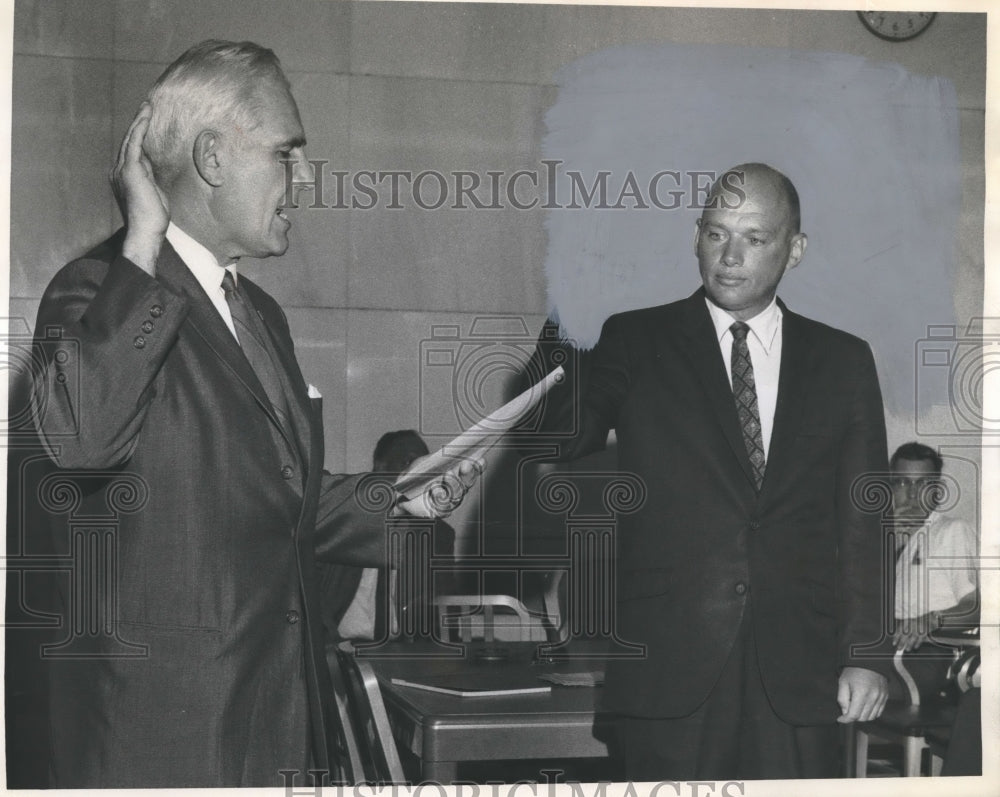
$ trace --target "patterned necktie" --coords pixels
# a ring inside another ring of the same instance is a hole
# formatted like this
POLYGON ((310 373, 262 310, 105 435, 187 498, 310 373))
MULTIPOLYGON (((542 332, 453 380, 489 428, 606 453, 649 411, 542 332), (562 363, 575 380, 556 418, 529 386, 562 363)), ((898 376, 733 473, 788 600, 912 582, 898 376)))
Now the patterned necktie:
POLYGON ((267 333, 241 288, 237 285, 231 272, 226 269, 222 282, 222 287, 236 328, 237 338, 248 361, 265 391, 274 411, 285 430, 289 431, 288 416, 288 409, 283 388, 275 364, 267 347, 265 337, 267 333))
POLYGON ((732 388, 745 446, 753 469, 756 488, 760 490, 764 476, 766 461, 763 445, 761 427, 753 368, 747 343, 748 325, 742 322, 736 322, 729 327, 733 337, 731 357, 732 388))

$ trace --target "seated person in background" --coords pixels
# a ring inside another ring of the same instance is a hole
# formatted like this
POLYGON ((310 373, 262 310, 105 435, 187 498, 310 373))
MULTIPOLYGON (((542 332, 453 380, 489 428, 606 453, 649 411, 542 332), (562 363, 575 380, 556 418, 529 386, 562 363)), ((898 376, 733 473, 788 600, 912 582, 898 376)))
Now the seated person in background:
POLYGON ((935 486, 940 479, 943 463, 939 454, 927 446, 911 441, 899 447, 890 460, 896 539, 895 615, 897 622, 893 640, 897 648, 912 651, 925 643, 929 635, 942 626, 977 626, 979 619, 976 561, 978 551, 977 532, 966 522, 935 511, 942 497, 941 490, 935 486))
MULTIPOLYGON (((394 600, 386 601, 387 593, 395 594, 395 577, 388 588, 385 581, 385 568, 365 568, 324 562, 319 564, 319 580, 323 622, 328 634, 332 639, 365 641, 378 640, 387 636, 394 637, 399 635, 399 621, 393 606, 394 600)), ((378 441, 373 453, 373 471, 392 474, 405 473, 415 461, 429 453, 427 446, 415 429, 386 432, 378 441)), ((433 538, 433 556, 453 556, 455 549, 455 530, 447 523, 439 518, 435 523, 433 538)), ((432 576, 431 586, 434 592, 448 591, 439 573, 432 576)), ((414 607, 404 606, 403 611, 412 611, 414 607)))
MULTIPOLYGON (((951 651, 928 642, 928 637, 941 627, 973 627, 979 625, 978 580, 976 562, 978 547, 976 530, 963 520, 949 517, 935 510, 944 494, 934 485, 942 473, 943 461, 937 452, 922 444, 911 442, 899 447, 890 460, 896 539, 895 615, 897 624, 893 639, 896 648, 907 651, 906 668, 920 687, 931 687, 951 702, 956 696, 948 693, 947 672, 951 651)), ((941 775, 980 775, 982 754, 980 703, 981 689, 973 688, 961 694, 941 775)), ((900 686, 890 680, 890 693, 894 698, 900 686)))

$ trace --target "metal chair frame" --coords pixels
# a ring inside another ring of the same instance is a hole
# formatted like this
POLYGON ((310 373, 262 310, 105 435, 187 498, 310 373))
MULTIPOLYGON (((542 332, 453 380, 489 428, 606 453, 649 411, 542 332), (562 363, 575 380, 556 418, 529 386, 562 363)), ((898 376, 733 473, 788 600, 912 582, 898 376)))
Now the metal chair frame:
POLYGON ((486 595, 468 594, 438 596, 433 602, 437 608, 439 625, 443 639, 451 635, 445 633, 456 626, 459 630, 460 641, 467 642, 472 641, 472 617, 482 615, 484 627, 484 641, 493 642, 495 638, 494 619, 496 607, 509 609, 518 619, 519 641, 529 641, 532 622, 531 614, 522 602, 511 596, 496 594, 486 595), (456 608, 462 610, 460 614, 448 614, 448 608, 456 608))
POLYGON ((355 784, 364 783, 378 786, 407 783, 377 677, 370 663, 356 658, 349 642, 336 647, 336 656, 345 686, 345 712, 351 732, 355 739, 356 758, 352 762, 353 772, 351 776, 355 784))
MULTIPOLYGON (((905 706, 888 706, 882 717, 867 723, 854 723, 849 730, 854 749, 854 771, 848 774, 858 778, 867 778, 868 754, 870 736, 875 735, 886 737, 901 743, 903 748, 903 777, 917 777, 921 776, 923 751, 929 748, 925 732, 933 729, 950 727, 955 714, 935 708, 922 707, 920 694, 914 679, 906 668, 903 658, 903 650, 895 651, 893 659, 894 666, 907 688, 910 703, 905 706)), ((942 760, 938 750, 931 750, 931 775, 940 775, 942 760)))

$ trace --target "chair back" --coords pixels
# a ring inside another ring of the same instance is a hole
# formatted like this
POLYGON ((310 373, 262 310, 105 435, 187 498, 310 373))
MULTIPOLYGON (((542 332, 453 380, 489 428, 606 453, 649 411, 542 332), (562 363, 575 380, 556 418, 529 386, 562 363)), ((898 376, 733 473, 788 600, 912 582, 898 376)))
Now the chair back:
POLYGON ((327 663, 334 694, 334 706, 336 710, 340 734, 330 741, 334 748, 331 753, 339 768, 337 783, 355 784, 364 780, 364 773, 361 754, 361 744, 354 715, 349 705, 348 689, 335 647, 331 645, 326 648, 327 663))
POLYGON ((954 651, 928 642, 913 651, 896 650, 893 655, 894 677, 890 678, 889 691, 890 702, 896 702, 916 707, 957 703, 957 692, 953 678, 948 674, 955 657, 954 651))
POLYGON ((937 644, 950 645, 955 649, 955 655, 947 674, 948 679, 963 693, 971 689, 981 687, 981 664, 980 631, 979 626, 944 630, 940 629, 931 635, 931 641, 937 644))
POLYGON ((949 671, 949 676, 955 683, 962 693, 974 688, 981 688, 981 653, 979 647, 970 648, 961 651, 959 656, 953 663, 949 671))
POLYGON ((356 658, 351 647, 346 645, 336 647, 336 654, 346 687, 347 707, 357 741, 360 765, 354 774, 354 782, 378 785, 406 784, 406 780, 377 678, 370 663, 356 658))
POLYGON ((443 595, 435 598, 442 639, 450 639, 450 629, 457 627, 459 631, 460 642, 470 642, 473 636, 473 617, 483 616, 483 639, 488 642, 493 642, 495 638, 495 617, 497 608, 505 609, 516 616, 517 620, 518 641, 531 641, 531 627, 540 625, 540 621, 533 621, 530 613, 520 601, 509 595, 494 594, 490 595, 463 594, 459 595, 443 595), (449 612, 451 608, 458 612, 449 612))
POLYGON ((903 660, 904 650, 900 648, 895 651, 893 659, 893 664, 896 671, 902 680, 907 690, 910 705, 915 706, 919 706, 921 701, 919 689, 914 679, 907 668, 903 660))

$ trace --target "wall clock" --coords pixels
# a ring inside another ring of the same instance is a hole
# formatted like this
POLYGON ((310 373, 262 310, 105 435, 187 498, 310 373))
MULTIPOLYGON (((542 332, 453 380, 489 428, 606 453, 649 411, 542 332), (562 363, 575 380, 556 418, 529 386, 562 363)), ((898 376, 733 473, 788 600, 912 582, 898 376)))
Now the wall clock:
POLYGON ((890 41, 905 41, 916 37, 928 28, 936 16, 936 12, 874 11, 858 11, 857 13, 863 25, 877 37, 890 41))

